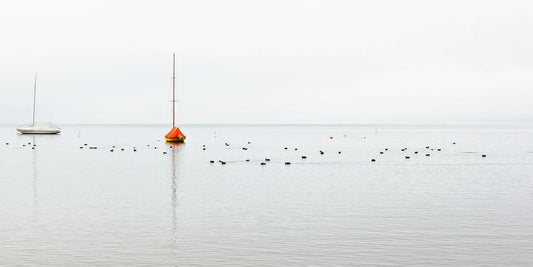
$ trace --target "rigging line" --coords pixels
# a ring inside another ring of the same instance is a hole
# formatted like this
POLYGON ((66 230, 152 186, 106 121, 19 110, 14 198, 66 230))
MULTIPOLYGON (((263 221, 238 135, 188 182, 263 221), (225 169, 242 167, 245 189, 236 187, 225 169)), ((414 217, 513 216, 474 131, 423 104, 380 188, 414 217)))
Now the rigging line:
POLYGON ((31 104, 31 99, 29 99, 28 98, 27 103, 22 119, 21 117, 21 121, 26 121, 26 120, 28 113, 29 107, 31 104))
MULTIPOLYGON (((28 113, 29 107, 31 104, 32 99, 30 97, 27 101, 27 103, 22 119, 21 117, 21 121, 24 121, 22 122, 26 121, 26 120, 28 113)), ((34 85, 35 87, 35 84, 34 85)))
POLYGON ((36 98, 36 86, 37 72, 35 75, 34 86, 33 103, 33 114, 32 125, 35 125, 35 112, 36 100, 35 102, 36 98))

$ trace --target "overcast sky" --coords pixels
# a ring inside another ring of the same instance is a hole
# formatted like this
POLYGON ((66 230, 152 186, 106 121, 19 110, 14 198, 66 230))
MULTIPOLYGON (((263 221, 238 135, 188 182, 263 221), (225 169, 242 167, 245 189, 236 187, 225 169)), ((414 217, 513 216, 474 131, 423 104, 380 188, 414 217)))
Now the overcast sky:
POLYGON ((533 121, 533 1, 320 1, 316 0, 250 1, 70 1, 2 1, 0 12, 0 124, 19 124, 31 121, 33 78, 38 71, 37 120, 58 123, 171 123, 171 97, 172 53, 177 52, 177 92, 180 100, 178 114, 181 123, 428 123, 533 121))

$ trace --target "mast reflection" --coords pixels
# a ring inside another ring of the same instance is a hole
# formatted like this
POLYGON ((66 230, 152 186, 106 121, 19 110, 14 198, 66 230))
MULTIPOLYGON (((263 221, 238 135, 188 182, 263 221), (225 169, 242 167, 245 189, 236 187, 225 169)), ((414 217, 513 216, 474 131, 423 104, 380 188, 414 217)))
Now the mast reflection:
POLYGON ((183 143, 166 143, 170 146, 171 160, 171 223, 172 231, 171 240, 172 258, 173 266, 177 266, 177 242, 178 236, 177 227, 178 223, 177 212, 177 193, 178 181, 176 161, 179 160, 179 155, 184 145, 183 143))
POLYGON ((33 177, 32 184, 32 199, 33 215, 33 219, 35 220, 37 219, 38 211, 38 191, 37 184, 38 180, 37 175, 37 149, 35 149, 36 142, 35 140, 35 136, 32 136, 32 147, 33 145, 32 154, 32 179, 33 177))

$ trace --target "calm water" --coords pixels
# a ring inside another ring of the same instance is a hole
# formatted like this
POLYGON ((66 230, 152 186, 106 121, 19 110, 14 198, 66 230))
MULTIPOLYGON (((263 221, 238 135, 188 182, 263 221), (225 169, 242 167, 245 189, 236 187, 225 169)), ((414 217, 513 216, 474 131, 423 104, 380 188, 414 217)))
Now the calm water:
POLYGON ((345 126, 185 126, 181 129, 188 135, 187 144, 172 147, 159 140, 169 130, 168 126, 73 126, 63 126, 63 134, 55 136, 24 136, 15 134, 15 126, 0 126, 0 265, 75 266, 79 265, 134 266, 234 266, 449 265, 533 265, 533 126, 440 127, 392 126, 345 126), (272 160, 265 166, 259 165, 266 157, 272 160), (33 151, 28 143, 37 144, 33 151))

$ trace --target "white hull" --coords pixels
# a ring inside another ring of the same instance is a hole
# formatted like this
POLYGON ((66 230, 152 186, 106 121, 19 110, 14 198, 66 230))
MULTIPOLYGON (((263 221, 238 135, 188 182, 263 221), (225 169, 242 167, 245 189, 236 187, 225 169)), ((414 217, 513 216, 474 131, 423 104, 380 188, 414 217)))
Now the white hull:
POLYGON ((60 128, 50 123, 49 124, 33 125, 27 125, 18 127, 17 130, 20 134, 57 134, 61 132, 60 128))
POLYGON ((41 130, 23 129, 17 129, 19 133, 24 134, 57 134, 61 132, 60 130, 41 130))

